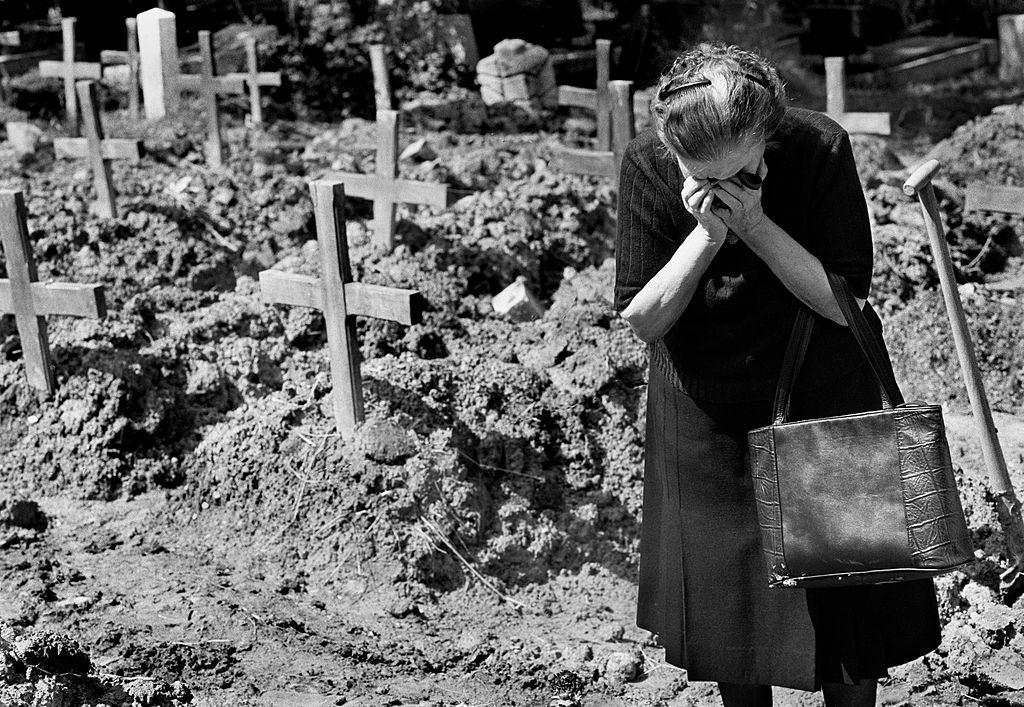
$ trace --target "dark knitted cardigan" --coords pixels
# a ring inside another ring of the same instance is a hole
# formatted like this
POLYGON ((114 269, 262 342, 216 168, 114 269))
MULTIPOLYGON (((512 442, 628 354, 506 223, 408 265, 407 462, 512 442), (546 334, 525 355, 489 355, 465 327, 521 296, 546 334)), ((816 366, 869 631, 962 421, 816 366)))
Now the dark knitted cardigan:
MULTIPOLYGON (((667 355, 687 392, 695 398, 716 402, 771 399, 784 351, 799 302, 761 260, 741 241, 723 245, 702 277, 691 302, 652 352, 654 357, 667 355)), ((778 131, 769 140, 764 159, 769 170, 762 189, 762 205, 766 215, 820 260, 825 268, 846 277, 857 297, 868 297, 873 257, 869 218, 848 135, 837 123, 820 113, 790 107, 778 131)), ((652 129, 636 137, 624 153, 620 176, 614 307, 621 312, 635 295, 667 262, 697 222, 683 207, 680 195, 684 181, 676 163, 652 129)), ((811 344, 796 386, 815 386, 863 365, 864 360, 848 328, 816 316, 811 344)), ((868 307, 866 312, 876 331, 882 329, 876 314, 868 307)))

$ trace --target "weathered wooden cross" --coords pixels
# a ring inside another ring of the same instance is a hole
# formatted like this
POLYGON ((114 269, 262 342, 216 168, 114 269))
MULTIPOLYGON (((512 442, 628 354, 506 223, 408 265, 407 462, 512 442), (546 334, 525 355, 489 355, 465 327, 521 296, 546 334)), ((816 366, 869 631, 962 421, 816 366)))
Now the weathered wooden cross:
POLYGON ((341 183, 333 181, 314 181, 310 185, 314 209, 321 264, 320 278, 271 270, 262 271, 259 276, 262 299, 267 302, 319 309, 324 313, 333 385, 333 404, 338 433, 349 436, 364 418, 360 356, 355 320, 355 316, 365 316, 394 321, 407 325, 420 323, 424 301, 418 290, 400 289, 353 282, 349 261, 344 215, 345 190, 341 183))
POLYGON ((247 34, 244 38, 247 61, 247 72, 237 74, 228 74, 228 77, 241 77, 247 85, 249 93, 251 121, 253 126, 258 127, 263 123, 260 87, 264 86, 271 87, 281 86, 281 72, 260 72, 258 67, 257 44, 255 35, 247 34))
POLYGON ((54 61, 46 60, 39 63, 40 76, 63 78, 64 83, 65 105, 68 129, 73 135, 78 134, 78 112, 76 100, 75 84, 78 79, 100 80, 102 76, 102 65, 98 62, 75 62, 76 49, 75 28, 76 18, 70 17, 62 19, 63 61, 54 61))
POLYGON ((142 140, 121 138, 113 139, 103 137, 103 127, 99 120, 99 110, 96 106, 96 85, 91 81, 79 81, 76 87, 79 102, 82 108, 82 119, 85 124, 85 137, 58 137, 53 139, 53 151, 57 157, 73 159, 87 159, 92 170, 92 181, 96 189, 96 200, 91 207, 96 214, 110 218, 117 218, 118 213, 117 196, 111 171, 111 160, 137 160, 142 157, 142 140))
POLYGON ((609 90, 611 41, 606 39, 597 39, 596 44, 596 68, 597 78, 596 89, 587 89, 570 86, 558 86, 558 104, 562 106, 570 106, 590 109, 596 113, 597 149, 601 151, 609 151, 613 150, 611 132, 611 95, 609 90))
POLYGON ((837 122, 851 134, 868 134, 891 135, 890 113, 846 112, 845 97, 845 57, 825 57, 826 81, 826 113, 837 122))
POLYGON ((376 160, 376 173, 372 175, 352 173, 332 172, 325 177, 344 183, 347 196, 371 200, 374 202, 374 243, 388 252, 393 248, 396 206, 399 202, 443 208, 452 204, 453 196, 446 185, 440 184, 398 179, 399 112, 390 110, 377 110, 378 142, 376 160))
POLYGON ((77 96, 81 107, 86 136, 81 138, 54 138, 54 149, 57 157, 77 159, 88 159, 93 175, 97 199, 92 208, 97 215, 115 219, 118 214, 116 203, 116 191, 113 185, 110 161, 121 159, 139 160, 143 152, 142 141, 134 139, 105 139, 97 105, 95 84, 91 81, 81 81, 76 86, 77 96))
POLYGON ((375 91, 375 103, 377 111, 392 109, 392 99, 389 75, 384 45, 375 44, 369 46, 369 51, 375 91))
POLYGON ((106 66, 125 65, 128 70, 128 81, 127 85, 128 99, 128 112, 129 120, 135 122, 139 120, 140 112, 140 105, 139 101, 140 91, 139 75, 140 67, 137 21, 133 16, 125 19, 127 34, 127 51, 105 50, 101 51, 101 65, 106 66))
POLYGON ((46 315, 58 315, 97 318, 104 317, 106 311, 103 286, 99 284, 40 283, 28 238, 27 216, 22 191, 0 190, 0 236, 6 261, 7 279, 0 280, 0 313, 13 313, 19 334, 29 384, 49 397, 54 392, 56 384, 47 335, 46 315))
POLYGON ((635 136, 635 123, 633 105, 633 85, 631 81, 616 81, 609 82, 609 89, 612 99, 612 149, 607 151, 600 151, 572 148, 562 148, 555 153, 556 162, 563 171, 575 174, 603 176, 617 182, 622 157, 628 144, 635 136))

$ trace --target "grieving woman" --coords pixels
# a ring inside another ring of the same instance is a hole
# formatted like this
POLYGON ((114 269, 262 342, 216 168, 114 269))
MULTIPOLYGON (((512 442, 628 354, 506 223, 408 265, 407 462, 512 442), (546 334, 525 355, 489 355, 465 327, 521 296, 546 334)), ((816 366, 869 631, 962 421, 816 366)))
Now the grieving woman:
POLYGON ((638 336, 651 345, 637 625, 659 635, 670 663, 687 670, 690 681, 717 681, 725 705, 771 705, 771 685, 822 691, 827 705, 874 705, 877 681, 889 668, 921 656, 939 645, 940 629, 932 579, 831 589, 768 588, 751 479, 745 464, 746 431, 771 422, 771 407, 783 354, 798 308, 806 305, 818 315, 803 369, 794 387, 790 420, 880 409, 878 387, 834 299, 825 271, 844 276, 879 334, 881 323, 867 301, 873 257, 868 215, 847 132, 823 114, 788 107, 778 72, 762 57, 730 46, 703 44, 680 55, 660 81, 651 104, 656 128, 635 138, 624 155, 620 174, 615 306, 638 336))

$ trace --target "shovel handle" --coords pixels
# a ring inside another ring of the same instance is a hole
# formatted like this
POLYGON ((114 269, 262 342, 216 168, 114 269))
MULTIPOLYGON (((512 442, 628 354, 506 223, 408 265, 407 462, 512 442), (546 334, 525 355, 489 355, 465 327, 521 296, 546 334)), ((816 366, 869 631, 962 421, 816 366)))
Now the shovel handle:
POLYGON ((956 281, 952 262, 932 181, 940 166, 938 160, 929 160, 914 171, 903 187, 904 193, 910 196, 916 195, 921 203, 925 225, 949 320, 970 403, 981 436, 982 450, 993 490, 1000 495, 1014 492, 985 390, 956 281))

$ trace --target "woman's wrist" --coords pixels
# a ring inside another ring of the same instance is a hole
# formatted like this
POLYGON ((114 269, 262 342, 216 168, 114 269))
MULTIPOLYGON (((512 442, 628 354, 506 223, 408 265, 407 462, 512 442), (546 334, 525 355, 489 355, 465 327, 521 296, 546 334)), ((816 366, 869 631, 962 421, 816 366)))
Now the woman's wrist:
POLYGON ((720 233, 712 231, 698 222, 690 234, 695 239, 704 243, 710 247, 717 248, 721 246, 726 240, 728 233, 728 229, 722 229, 720 233))

